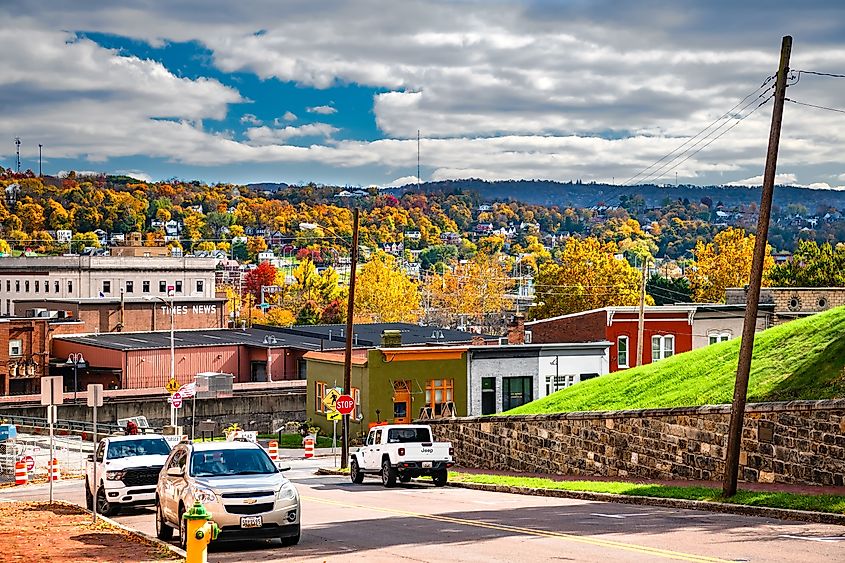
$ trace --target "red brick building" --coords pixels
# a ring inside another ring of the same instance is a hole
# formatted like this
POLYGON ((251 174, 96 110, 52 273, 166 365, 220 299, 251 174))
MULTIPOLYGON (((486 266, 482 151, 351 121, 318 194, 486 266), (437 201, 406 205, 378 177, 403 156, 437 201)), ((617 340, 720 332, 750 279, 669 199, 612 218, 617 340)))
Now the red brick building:
POLYGON ((44 318, 1 318, 0 323, 0 395, 40 393, 40 378, 50 374, 50 341, 53 336, 61 334, 72 334, 80 329, 80 323, 64 321, 60 322, 44 318))

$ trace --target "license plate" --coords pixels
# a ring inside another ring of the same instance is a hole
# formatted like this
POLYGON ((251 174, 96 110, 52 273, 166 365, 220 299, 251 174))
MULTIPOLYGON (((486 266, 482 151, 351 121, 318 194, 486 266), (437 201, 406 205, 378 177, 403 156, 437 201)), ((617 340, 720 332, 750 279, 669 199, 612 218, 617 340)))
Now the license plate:
POLYGON ((432 466, 432 462, 422 462, 422 467, 425 468, 431 468, 432 466))
POLYGON ((259 528, 263 526, 263 521, 261 516, 249 516, 245 517, 240 517, 240 524, 241 528, 259 528))

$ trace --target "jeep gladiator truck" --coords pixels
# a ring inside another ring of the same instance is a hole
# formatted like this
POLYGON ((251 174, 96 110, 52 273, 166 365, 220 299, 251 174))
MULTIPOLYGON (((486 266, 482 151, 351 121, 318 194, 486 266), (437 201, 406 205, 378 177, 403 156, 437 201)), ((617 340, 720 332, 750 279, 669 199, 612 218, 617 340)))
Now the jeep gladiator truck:
POLYGON ((156 487, 159 474, 172 448, 161 435, 145 434, 143 435, 111 436, 103 439, 98 444, 93 455, 89 456, 86 465, 85 491, 87 507, 91 510, 96 500, 98 513, 108 516, 116 514, 122 506, 149 504, 154 504, 156 487), (94 482, 98 483, 96 493, 94 489, 94 482), (96 465, 96 482, 94 469, 96 465))
POLYGON ((380 475, 385 487, 393 487, 397 480, 408 483, 413 477, 430 476, 436 486, 444 486, 447 482, 447 470, 454 465, 453 457, 453 449, 450 442, 433 442, 431 428, 425 425, 383 425, 371 429, 363 446, 350 455, 350 477, 353 483, 360 484, 366 474, 380 475))

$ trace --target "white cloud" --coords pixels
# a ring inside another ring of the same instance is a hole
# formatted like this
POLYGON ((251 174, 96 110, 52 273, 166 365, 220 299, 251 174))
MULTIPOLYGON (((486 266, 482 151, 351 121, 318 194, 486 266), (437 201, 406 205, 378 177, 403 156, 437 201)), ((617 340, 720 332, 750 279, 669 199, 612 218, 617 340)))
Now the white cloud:
MULTIPOLYGON (((725 185, 732 186, 739 186, 758 187, 763 185, 763 175, 759 175, 741 180, 730 182, 725 185)), ((793 186, 798 185, 796 174, 792 173, 775 174, 775 185, 788 185, 793 186)))
POLYGON ((310 113, 314 113, 324 115, 329 115, 333 114, 337 112, 336 108, 328 105, 320 105, 322 106, 309 107, 305 110, 310 113))
POLYGON ((125 175, 136 179, 140 181, 147 182, 152 182, 153 178, 148 174, 142 171, 136 170, 117 170, 112 173, 118 175, 125 175))
POLYGON ((284 115, 282 117, 283 120, 289 122, 295 121, 299 118, 294 113, 290 111, 286 111, 284 115))
POLYGON ((253 114, 248 113, 243 115, 240 119, 240 124, 245 124, 259 126, 263 124, 263 121, 253 114))
POLYGON ((394 180, 390 182, 385 185, 387 187, 401 187, 407 185, 416 184, 420 182, 420 179, 416 176, 403 176, 394 180))
POLYGON ((340 130, 326 123, 314 123, 300 126, 288 126, 281 128, 272 128, 265 126, 250 128, 245 131, 245 135, 250 145, 271 145, 277 143, 283 143, 292 138, 317 136, 326 139, 330 138, 340 130))

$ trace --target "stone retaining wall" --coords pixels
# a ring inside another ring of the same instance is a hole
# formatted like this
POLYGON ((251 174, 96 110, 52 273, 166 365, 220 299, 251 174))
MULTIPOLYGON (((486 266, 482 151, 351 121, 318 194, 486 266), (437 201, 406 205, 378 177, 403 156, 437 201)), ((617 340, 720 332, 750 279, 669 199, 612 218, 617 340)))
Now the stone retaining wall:
MULTIPOLYGON (((721 480, 723 475, 730 411, 729 404, 701 407, 602 412, 565 413, 545 415, 497 416, 430 420, 436 439, 452 441, 458 463, 465 467, 555 474, 657 479, 721 480)), ((845 477, 845 400, 751 404, 747 406, 740 458, 740 480, 753 482, 843 486, 845 477)))

